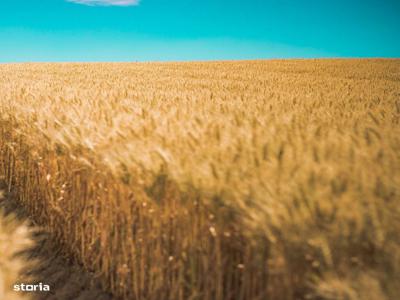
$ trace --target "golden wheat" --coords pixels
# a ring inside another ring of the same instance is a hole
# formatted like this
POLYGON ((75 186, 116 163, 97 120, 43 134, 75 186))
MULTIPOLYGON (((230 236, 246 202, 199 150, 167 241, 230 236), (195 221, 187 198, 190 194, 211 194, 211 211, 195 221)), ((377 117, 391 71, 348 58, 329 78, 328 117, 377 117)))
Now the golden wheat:
POLYGON ((295 60, 290 61, 263 61, 196 63, 92 64, 12 64, 0 66, 0 162, 8 183, 18 193, 20 203, 28 209, 38 222, 51 230, 63 246, 66 254, 72 256, 103 279, 104 286, 119 296, 131 299, 289 299, 305 297, 323 299, 354 299, 361 296, 368 282, 374 290, 368 297, 399 297, 400 240, 399 236, 400 137, 400 60, 295 60))
MULTIPOLYGON (((11 214, 5 214, 2 208, 0 208, 0 299, 15 300, 25 300, 30 299, 29 295, 14 292, 13 287, 21 278, 24 269, 28 267, 31 263, 26 260, 21 254, 21 252, 26 250, 34 244, 31 238, 31 229, 26 225, 17 220, 15 216, 11 214)), ((4 200, 4 191, 0 189, 0 202, 4 200)))

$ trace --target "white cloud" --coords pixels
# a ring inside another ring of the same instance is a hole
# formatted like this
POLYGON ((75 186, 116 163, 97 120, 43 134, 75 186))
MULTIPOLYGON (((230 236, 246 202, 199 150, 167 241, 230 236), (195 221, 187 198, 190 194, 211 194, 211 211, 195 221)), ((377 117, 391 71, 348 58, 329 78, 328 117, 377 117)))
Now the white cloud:
POLYGON ((85 5, 92 6, 132 6, 137 5, 139 4, 139 0, 66 0, 69 2, 85 5))

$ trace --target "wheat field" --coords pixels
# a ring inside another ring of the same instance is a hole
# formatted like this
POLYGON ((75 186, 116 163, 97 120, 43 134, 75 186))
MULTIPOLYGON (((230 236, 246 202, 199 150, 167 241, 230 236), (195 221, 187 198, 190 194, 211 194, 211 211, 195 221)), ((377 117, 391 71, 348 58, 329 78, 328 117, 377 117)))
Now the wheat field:
POLYGON ((371 299, 400 299, 400 60, 376 60, 289 60, 181 63, 122 63, 8 64, 0 65, 0 175, 5 176, 8 187, 18 195, 18 201, 39 224, 47 228, 57 240, 64 255, 80 263, 102 281, 103 287, 122 299, 371 299))
MULTIPOLYGON (((6 215, 4 208, 0 204, 0 295, 0 299, 9 300, 27 300, 31 298, 28 295, 15 293, 12 288, 14 284, 21 280, 23 270, 29 266, 35 265, 33 261, 28 260, 25 256, 21 255, 21 252, 30 248, 33 244, 32 235, 33 231, 27 224, 22 222, 13 214, 7 213, 6 215)), ((1 181, 0 184, 0 203, 1 204, 4 199, 5 191, 1 189, 1 181)), ((29 279, 26 276, 25 279, 29 279)))

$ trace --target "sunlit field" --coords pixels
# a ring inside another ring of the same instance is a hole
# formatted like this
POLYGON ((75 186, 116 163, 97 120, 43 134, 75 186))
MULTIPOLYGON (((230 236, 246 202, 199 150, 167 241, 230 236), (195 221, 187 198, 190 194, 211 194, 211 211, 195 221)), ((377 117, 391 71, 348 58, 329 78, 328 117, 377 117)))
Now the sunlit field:
POLYGON ((63 255, 79 263, 101 281, 104 289, 123 299, 153 300, 220 299, 258 300, 269 299, 400 299, 400 60, 277 60, 271 61, 181 63, 9 64, 0 65, 0 174, 6 177, 7 187, 37 223, 50 231, 57 241, 63 255))
MULTIPOLYGON (((20 279, 24 269, 34 264, 34 261, 28 261, 25 256, 17 255, 33 246, 33 242, 31 238, 32 230, 27 225, 17 219, 14 214, 6 214, 3 207, 0 207, 0 299, 11 300, 26 300, 30 299, 27 295, 17 294, 12 288, 16 282, 20 279)), ((0 189, 0 204, 4 199, 4 191, 0 189)))

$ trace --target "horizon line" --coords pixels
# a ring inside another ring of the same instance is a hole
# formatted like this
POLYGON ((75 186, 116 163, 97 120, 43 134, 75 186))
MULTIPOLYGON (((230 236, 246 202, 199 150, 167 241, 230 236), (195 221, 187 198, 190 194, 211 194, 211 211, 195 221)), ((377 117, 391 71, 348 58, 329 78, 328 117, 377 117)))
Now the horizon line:
POLYGON ((82 60, 73 61, 65 60, 61 60, 47 61, 41 60, 23 61, 25 60, 17 61, 1 61, 0 59, 0 64, 19 64, 42 63, 106 63, 187 63, 194 62, 192 63, 201 62, 235 62, 258 61, 287 60, 395 60, 400 59, 400 56, 396 57, 384 56, 346 56, 327 56, 325 57, 276 57, 266 58, 232 59, 210 59, 188 60, 124 60, 82 60))

